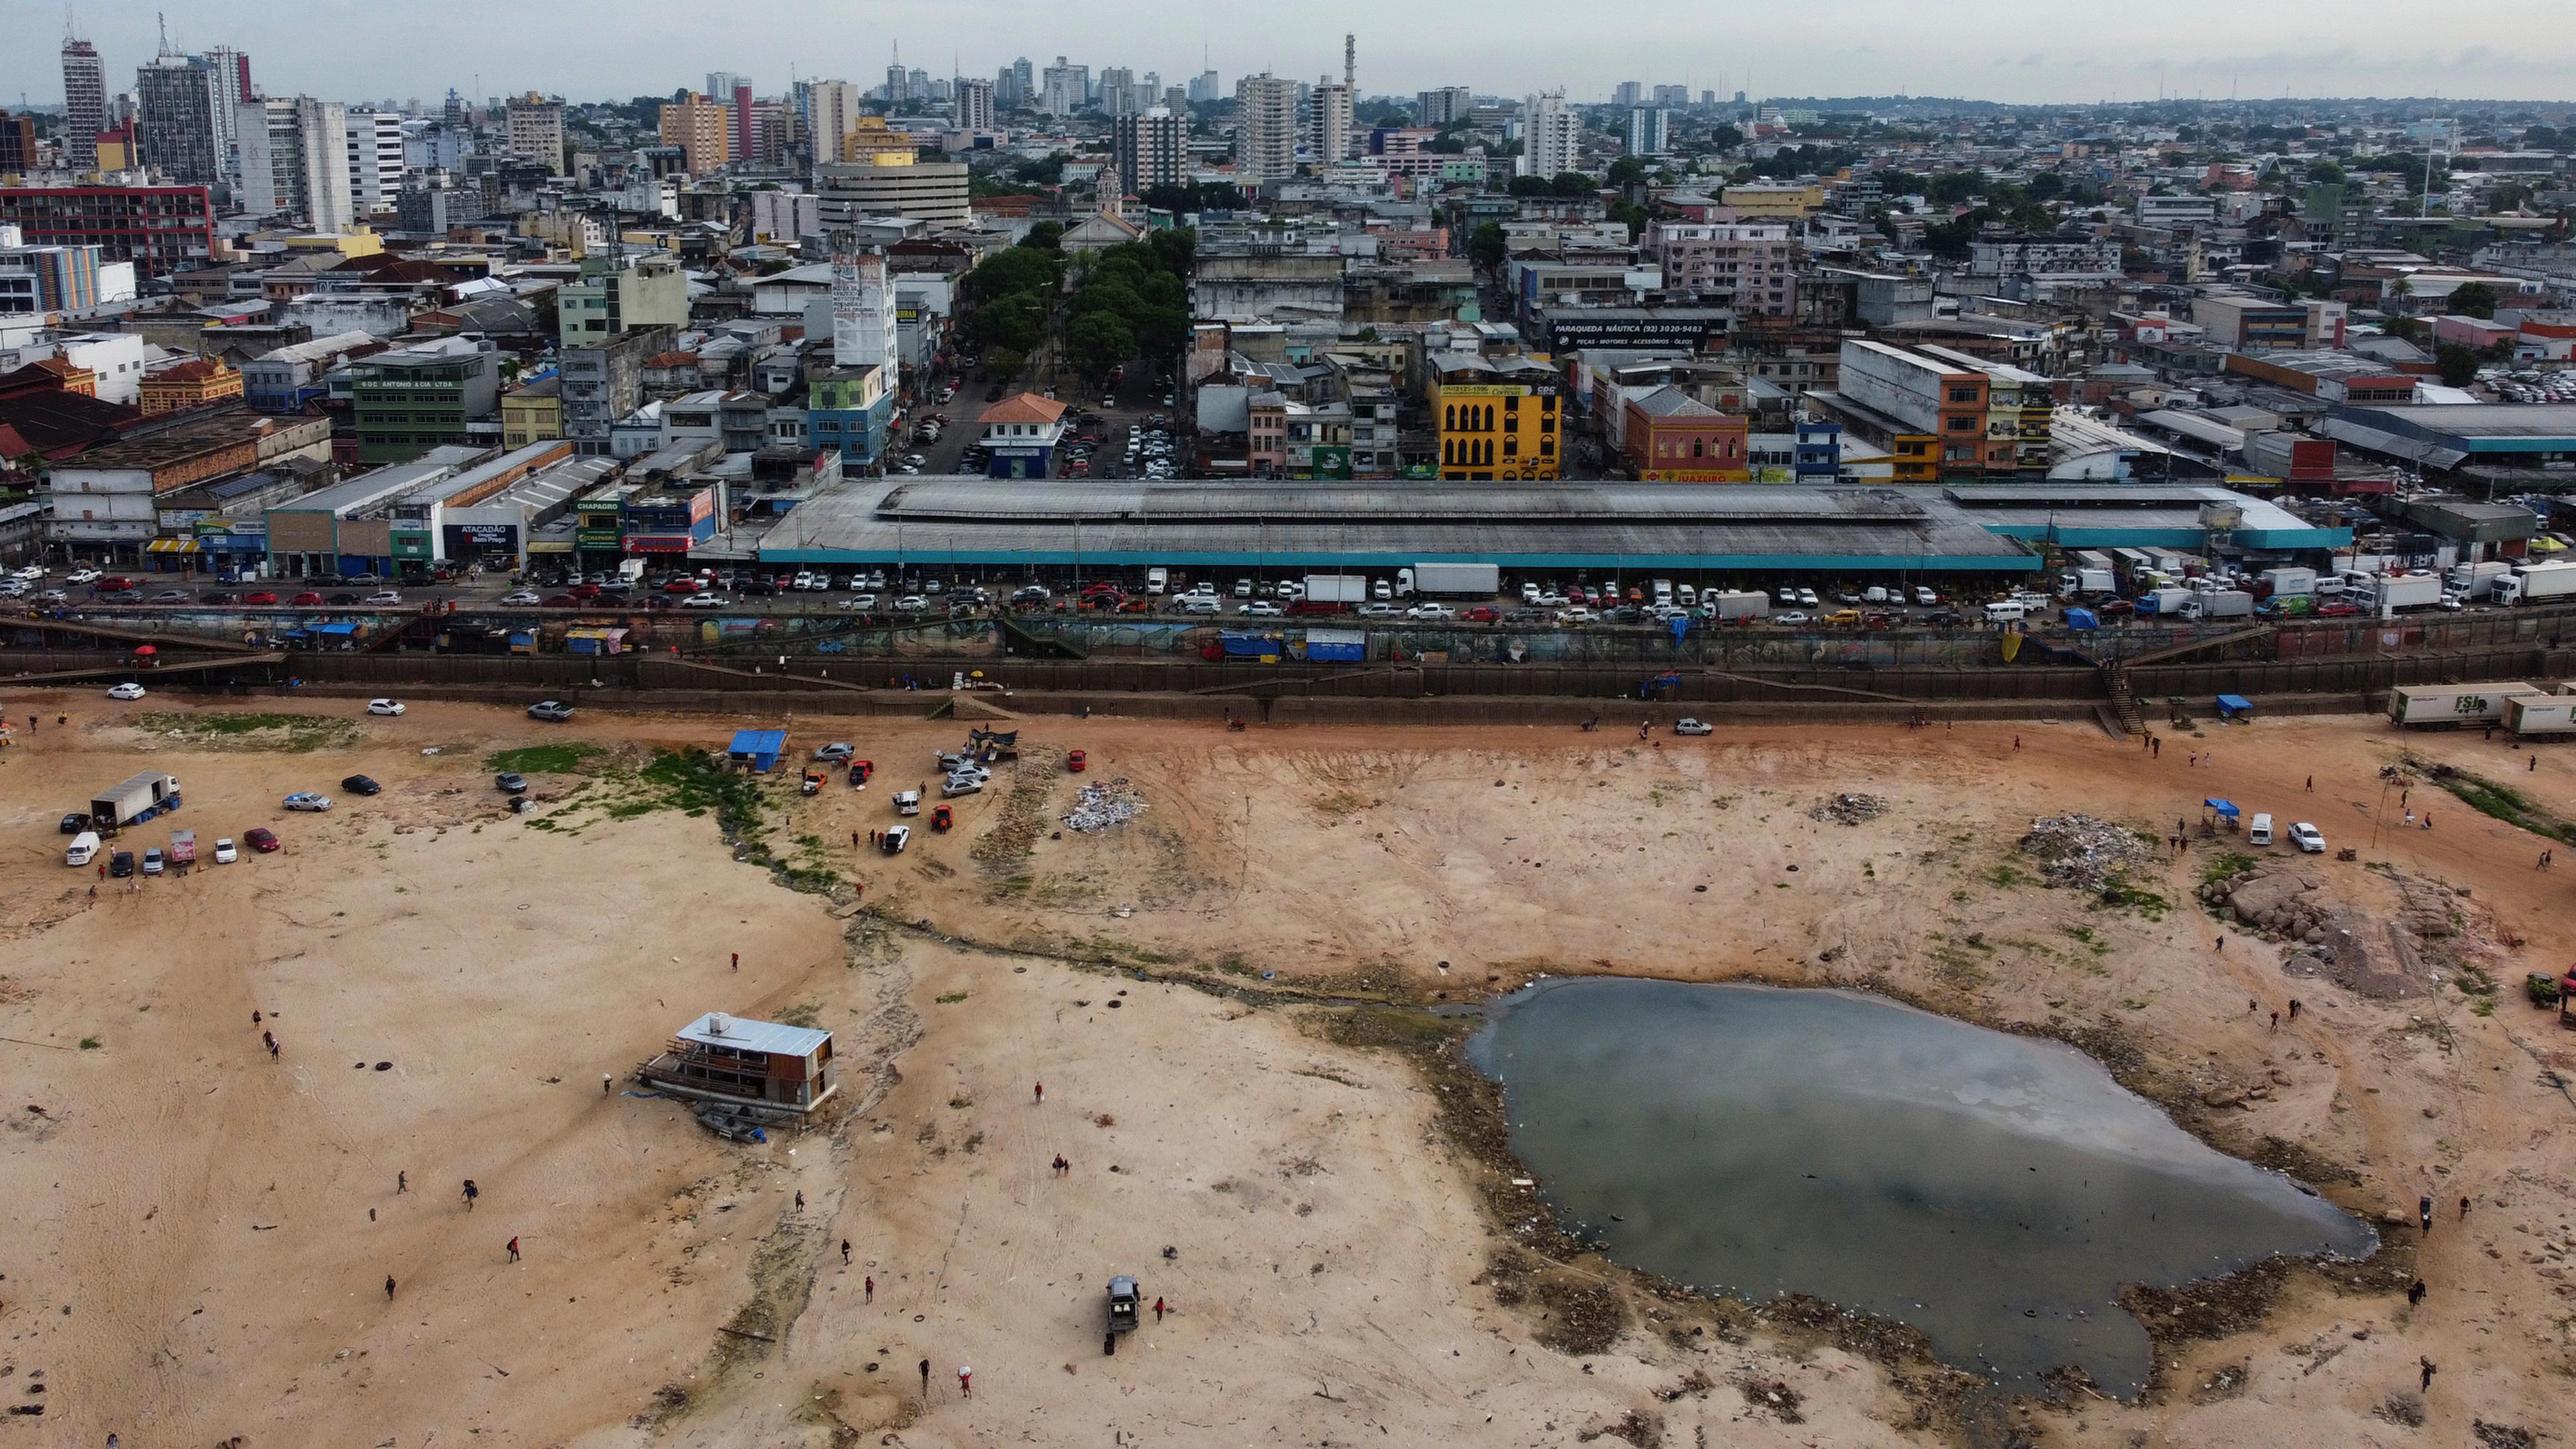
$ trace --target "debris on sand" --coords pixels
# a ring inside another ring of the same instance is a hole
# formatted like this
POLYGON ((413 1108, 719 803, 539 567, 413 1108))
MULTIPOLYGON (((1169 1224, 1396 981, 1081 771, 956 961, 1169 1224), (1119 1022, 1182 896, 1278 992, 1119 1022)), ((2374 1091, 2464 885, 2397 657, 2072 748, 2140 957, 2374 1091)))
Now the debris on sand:
POLYGON ((2037 819, 2018 843, 2019 850, 2039 863, 2042 876, 2050 886, 2067 885, 2090 891, 2101 891, 2114 878, 2155 865, 2158 850, 2135 830, 2080 813, 2037 819))
POLYGON ((1063 818, 1064 825, 1081 832, 1094 832, 1127 822, 1143 812, 1146 807, 1142 797, 1124 777, 1109 781, 1087 785, 1080 791, 1072 808, 1063 818))
POLYGON ((1889 805, 1884 798, 1864 793, 1842 793, 1820 801, 1808 812, 1811 818, 1822 823, 1828 821, 1853 826, 1878 818, 1887 812, 1889 805))

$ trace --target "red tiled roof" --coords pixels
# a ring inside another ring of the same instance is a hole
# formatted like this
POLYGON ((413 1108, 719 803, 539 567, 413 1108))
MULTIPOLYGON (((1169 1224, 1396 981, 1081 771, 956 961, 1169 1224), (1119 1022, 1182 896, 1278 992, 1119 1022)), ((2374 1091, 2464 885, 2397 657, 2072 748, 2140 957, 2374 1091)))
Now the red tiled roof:
POLYGON ((978 419, 984 423, 1053 424, 1060 420, 1067 406, 1031 393, 1021 393, 986 407, 978 419))
POLYGON ((696 365, 700 360, 697 354, 682 350, 674 350, 654 355, 646 360, 644 366, 650 368, 665 368, 696 365))

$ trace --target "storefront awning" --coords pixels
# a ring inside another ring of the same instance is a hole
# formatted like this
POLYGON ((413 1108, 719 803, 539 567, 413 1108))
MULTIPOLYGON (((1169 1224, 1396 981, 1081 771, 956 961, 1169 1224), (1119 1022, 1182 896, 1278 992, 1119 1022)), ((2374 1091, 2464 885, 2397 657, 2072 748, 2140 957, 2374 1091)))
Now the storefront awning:
POLYGON ((200 543, 194 539, 174 539, 164 538, 152 540, 146 544, 144 552, 155 554, 192 554, 200 551, 200 543))

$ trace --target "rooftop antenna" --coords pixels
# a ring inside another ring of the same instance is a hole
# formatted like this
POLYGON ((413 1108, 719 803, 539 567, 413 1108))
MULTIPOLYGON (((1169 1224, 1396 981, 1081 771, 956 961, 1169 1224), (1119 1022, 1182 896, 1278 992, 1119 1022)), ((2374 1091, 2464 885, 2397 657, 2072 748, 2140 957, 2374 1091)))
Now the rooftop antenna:
POLYGON ((156 21, 159 33, 159 46, 157 54, 164 56, 171 54, 166 22, 166 12, 156 11, 156 21))
POLYGON ((67 43, 79 39, 73 4, 68 0, 65 6, 65 25, 64 38, 67 43))

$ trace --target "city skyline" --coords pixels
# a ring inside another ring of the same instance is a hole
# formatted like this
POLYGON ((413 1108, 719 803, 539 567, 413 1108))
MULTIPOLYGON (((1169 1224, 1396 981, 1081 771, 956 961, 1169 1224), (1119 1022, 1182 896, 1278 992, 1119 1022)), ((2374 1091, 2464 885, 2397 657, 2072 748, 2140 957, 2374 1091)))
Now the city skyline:
MULTIPOLYGON (((755 29, 695 0, 648 0, 538 8, 479 0, 404 10, 333 0, 286 11, 250 0, 207 0, 169 18, 174 51, 229 45, 251 53, 262 89, 342 99, 440 97, 452 86, 477 100, 535 89, 577 100, 626 99, 696 85, 711 64, 752 75, 762 95, 783 93, 791 77, 875 83, 895 42, 931 76, 989 76, 1016 57, 1157 71, 1171 84, 1199 72, 1201 43, 1225 80, 1263 71, 1302 80, 1341 70, 1341 34, 1358 33, 1360 94, 1393 96, 1458 83, 1499 96, 1562 88, 1576 102, 1605 100, 1622 79, 1763 97, 1909 95, 2019 104, 2391 97, 2566 103, 2576 67, 2576 33, 2554 0, 2472 0, 2448 13, 2458 36, 2532 36, 2538 43, 2416 47, 2397 0, 2284 0, 2222 28, 2180 27, 2151 13, 2088 17, 2080 40, 2031 30, 2028 9, 1987 0, 1935 10, 1898 0, 1817 0, 1792 14, 1735 0, 1683 10, 1637 4, 1585 11, 1590 43, 1568 46, 1528 0, 1501 0, 1471 42, 1432 23, 1352 3, 1310 10, 1311 31, 1287 41, 1273 19, 1212 9, 1193 33, 1160 9, 1114 0, 1074 16, 1027 0, 965 0, 933 15, 907 11, 905 33, 888 34, 848 0, 776 0, 755 29), (497 26, 513 37, 506 47, 472 43, 497 26)), ((42 39, 0 54, 0 97, 51 107, 63 101, 56 47, 65 17, 52 0, 0 0, 0 33, 42 39)), ((78 6, 75 28, 98 47, 112 88, 123 91, 159 47, 157 12, 136 0, 78 6)))

